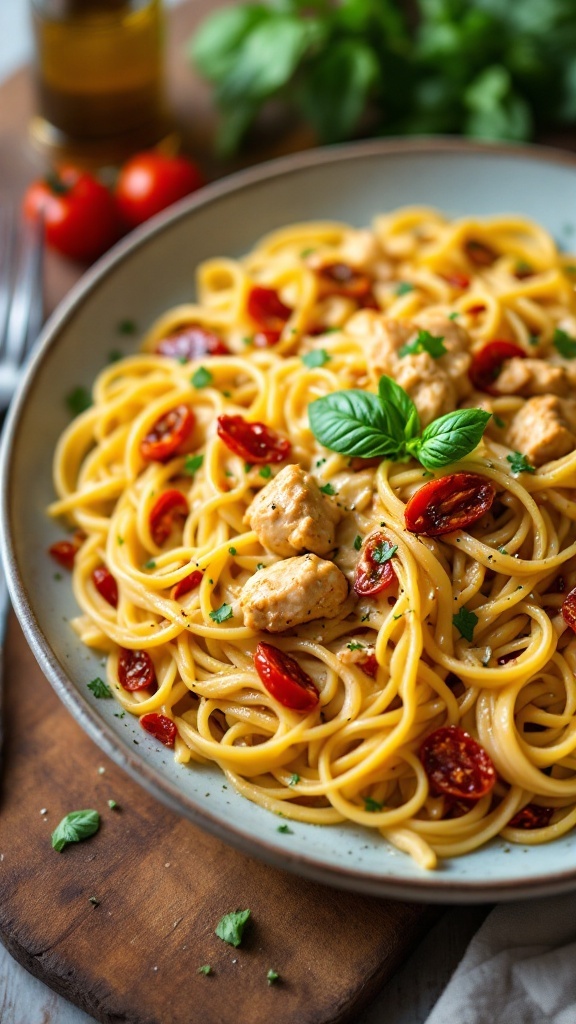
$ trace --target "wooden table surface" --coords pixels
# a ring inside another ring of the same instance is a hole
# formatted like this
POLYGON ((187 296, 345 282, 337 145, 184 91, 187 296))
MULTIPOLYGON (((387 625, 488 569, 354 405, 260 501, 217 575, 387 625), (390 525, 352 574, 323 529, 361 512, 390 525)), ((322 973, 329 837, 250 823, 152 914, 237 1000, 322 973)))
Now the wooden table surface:
MULTIPOLYGON (((370 1008, 358 1020, 358 1024, 378 1024, 386 1018, 387 1024, 421 1024, 449 977, 471 935, 485 914, 484 907, 454 909, 444 916, 413 954, 404 966, 386 985, 370 1008)), ((0 1020, 5 1024, 76 1024, 93 1019, 49 990, 8 957, 0 946, 0 1020)), ((189 125, 198 145, 204 148, 209 125, 201 119, 192 119, 186 110, 189 125)), ((8 8, 21 8, 23 0, 3 0, 1 17, 9 16, 8 8)), ((0 39, 0 79, 2 53, 7 54, 8 35, 0 39)), ((2 158, 0 153, 0 188, 2 185, 2 158)), ((198 0, 200 6, 205 6, 205 0, 198 0)), ((283 147, 279 142, 278 152, 283 147)))

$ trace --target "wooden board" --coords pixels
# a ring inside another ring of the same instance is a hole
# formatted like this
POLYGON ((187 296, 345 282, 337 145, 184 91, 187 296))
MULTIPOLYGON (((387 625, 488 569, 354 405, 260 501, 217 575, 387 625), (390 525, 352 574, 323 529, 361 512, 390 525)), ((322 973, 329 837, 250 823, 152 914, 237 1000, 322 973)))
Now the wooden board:
MULTIPOLYGON (((157 803, 101 754, 64 709, 41 674, 13 617, 6 652, 6 745, 3 757, 0 815, 0 938, 12 954, 31 972, 100 1021, 145 1024, 235 1023, 316 1024, 351 1019, 387 978, 438 912, 418 906, 371 899, 322 887, 251 860, 195 828, 157 803), (50 833, 65 812, 87 806, 99 809, 102 828, 94 838, 58 854, 51 848, 50 833), (224 912, 249 907, 253 916, 241 949, 235 950, 213 935, 215 925, 224 912), (271 987, 265 977, 270 967, 280 973, 281 982, 271 987), (213 977, 196 973, 202 964, 211 964, 213 977), (122 810, 109 810, 107 800, 116 799, 122 810)), ((187 150, 200 158, 214 176, 233 168, 213 164, 208 154, 214 123, 207 90, 190 72, 183 49, 197 22, 214 4, 208 0, 195 0, 171 12, 169 51, 169 94, 187 150)), ((0 192, 18 201, 28 182, 43 170, 42 160, 29 146, 26 130, 33 104, 29 74, 22 70, 0 88, 0 192)), ((84 269, 49 253, 46 271, 47 310, 51 311, 84 269)), ((267 126, 245 160, 263 159, 308 143, 309 139, 267 126)))

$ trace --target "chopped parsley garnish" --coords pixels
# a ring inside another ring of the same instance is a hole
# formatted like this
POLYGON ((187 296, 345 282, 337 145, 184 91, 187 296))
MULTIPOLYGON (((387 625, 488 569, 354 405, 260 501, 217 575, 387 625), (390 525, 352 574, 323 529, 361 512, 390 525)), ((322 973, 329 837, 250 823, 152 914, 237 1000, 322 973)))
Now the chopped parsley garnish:
POLYGON ((356 535, 355 540, 354 538, 353 546, 356 551, 359 551, 362 545, 362 538, 360 535, 356 535))
POLYGON ((210 965, 206 964, 204 965, 203 965, 197 969, 197 973, 202 974, 207 976, 211 974, 212 973, 212 969, 210 965))
POLYGON ((528 340, 529 344, 532 346, 536 346, 539 344, 540 340, 540 336, 536 334, 530 334, 528 340))
POLYGON ((246 336, 242 338, 242 342, 246 347, 252 346, 253 342, 253 337, 251 336, 246 336))
POLYGON ((256 569, 257 571, 263 569, 265 566, 265 564, 260 562, 260 563, 257 564, 256 569))
POLYGON ((271 478, 272 472, 270 465, 264 465, 259 469, 259 474, 262 478, 267 479, 271 478))
POLYGON ((137 325, 135 321, 130 319, 126 319, 118 322, 117 328, 118 332, 125 335, 134 335, 137 330, 137 325))
POLYGON ((224 915, 218 923, 215 930, 216 935, 229 944, 239 948, 241 944, 243 933, 251 914, 251 910, 238 910, 224 915))
POLYGON ((235 547, 231 546, 232 547, 229 547, 228 551, 230 555, 234 556, 237 554, 237 550, 235 547))
POLYGON ((98 900, 96 896, 90 896, 89 901, 94 907, 98 907, 100 905, 100 901, 98 900))
POLYGON ((188 455, 186 456, 183 468, 183 473, 186 475, 193 476, 198 469, 202 466, 205 457, 201 454, 193 455, 188 455))
POLYGON ((315 250, 314 248, 306 248, 301 251, 300 256, 301 259, 304 259, 316 251, 315 250))
POLYGON ((282 824, 284 825, 278 826, 277 830, 279 833, 288 834, 293 834, 293 830, 286 824, 282 824))
POLYGON ((453 320, 457 319, 458 318, 460 314, 458 311, 454 311, 448 315, 448 319, 453 320))
POLYGON ((377 801, 370 797, 365 797, 364 800, 365 810, 368 812, 376 812, 381 811, 383 807, 382 803, 377 801))
POLYGON ((506 421, 499 417, 495 415, 493 415, 494 422, 497 427, 501 429, 505 428, 506 426, 506 421))
POLYGON ((303 363, 310 369, 321 367, 327 363, 330 359, 330 357, 324 348, 312 350, 301 357, 303 363))
POLYGON ((156 561, 152 559, 150 559, 144 564, 144 568, 147 569, 151 570, 155 568, 156 568, 156 561))
POLYGON ((510 464, 513 475, 517 475, 522 472, 535 473, 536 470, 534 466, 530 464, 526 456, 518 452, 514 452, 506 457, 506 459, 510 464))
POLYGON ((444 344, 444 340, 443 336, 434 336, 425 330, 419 330, 417 337, 413 342, 408 343, 401 347, 398 354, 401 357, 427 352, 432 358, 437 359, 446 354, 447 350, 444 344))
POLYGON ((224 602, 218 609, 214 610, 209 613, 210 618, 215 622, 220 624, 230 619, 233 615, 233 611, 232 606, 224 602))
POLYGON ((497 549, 501 554, 505 555, 508 555, 508 551, 502 546, 501 546, 497 549))
POLYGON ((379 564, 383 564, 390 560, 394 556, 398 549, 398 545, 391 545, 388 541, 384 541, 376 546, 371 553, 372 560, 379 564))
POLYGON ((354 641, 352 641, 347 644, 347 648, 351 651, 359 650, 364 649, 364 645, 360 642, 354 641))
POLYGON ((73 416, 76 416, 87 410, 93 404, 91 392, 83 386, 78 386, 71 391, 66 397, 66 405, 73 416))
POLYGON ((572 338, 568 333, 556 327, 553 338, 553 345, 561 356, 569 360, 576 358, 576 339, 572 338))
POLYGON ((414 285, 405 281, 403 281, 398 283, 394 290, 396 295, 400 297, 413 291, 414 289, 414 285))
POLYGON ((119 535, 117 537, 117 543, 120 547, 121 546, 125 543, 124 538, 119 535))
POLYGON ((197 389, 201 389, 211 384, 213 380, 213 376, 211 372, 201 365, 191 377, 191 384, 197 389))
POLYGON ((268 969, 267 976, 268 984, 272 984, 276 983, 279 979, 279 973, 272 969, 268 969))
POLYGON ((297 784, 300 780, 300 776, 296 773, 295 773, 291 775, 288 785, 293 786, 297 784))
POLYGON ((337 494, 337 492, 334 488, 329 482, 324 485, 320 487, 320 491, 324 494, 332 496, 337 494))
POLYGON ((99 699, 109 699, 113 697, 113 694, 110 688, 100 677, 97 677, 87 684, 89 690, 91 690, 95 697, 99 699))
POLYGON ((100 817, 97 811, 90 809, 70 812, 62 819, 52 834, 52 847, 60 853, 67 844, 84 840, 95 834, 98 830, 100 823, 100 817))
POLYGON ((453 624, 459 631, 462 637, 472 643, 475 626, 478 621, 478 617, 474 612, 468 610, 463 605, 453 617, 453 624))
POLYGON ((111 799, 107 801, 109 809, 113 810, 117 810, 119 809, 119 805, 115 800, 111 799))

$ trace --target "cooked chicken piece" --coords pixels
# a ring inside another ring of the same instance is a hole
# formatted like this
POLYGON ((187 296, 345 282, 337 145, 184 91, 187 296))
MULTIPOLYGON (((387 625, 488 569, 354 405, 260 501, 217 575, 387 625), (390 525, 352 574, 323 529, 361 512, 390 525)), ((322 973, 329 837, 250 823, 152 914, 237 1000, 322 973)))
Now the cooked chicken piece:
POLYGON ((371 311, 363 311, 351 319, 347 327, 348 332, 369 344, 369 366, 378 378, 382 373, 393 377, 407 392, 416 404, 423 427, 427 425, 439 416, 454 409, 471 391, 468 369, 471 361, 469 336, 465 330, 439 312, 427 311, 418 314, 413 321, 397 321, 371 311), (437 338, 442 338, 446 353, 435 360, 427 351, 399 356, 400 349, 417 341, 419 330, 426 331, 437 338))
POLYGON ((247 510, 243 521, 256 532, 260 542, 268 549, 284 557, 288 557, 310 551, 320 555, 326 554, 335 547, 335 526, 341 519, 341 510, 328 498, 323 495, 315 479, 296 465, 288 465, 260 491, 247 510))
POLYGON ((438 368, 437 362, 427 352, 414 355, 408 355, 396 361, 396 367, 392 375, 414 401, 419 414, 422 426, 425 427, 435 419, 455 409, 457 404, 456 388, 448 375, 438 368))
POLYGON ((542 359, 513 357, 505 362, 496 382, 495 387, 499 394, 507 394, 528 397, 549 394, 563 397, 568 395, 570 391, 569 380, 565 369, 560 366, 554 366, 542 359))
POLYGON ((337 615, 348 594, 348 585, 345 577, 333 563, 319 558, 312 553, 301 556, 285 559, 255 573, 243 587, 240 601, 245 623, 251 629, 278 633, 302 623, 321 618, 332 618, 337 615))
POLYGON ((563 399, 553 395, 546 395, 528 399, 522 409, 514 415, 505 436, 510 448, 526 456, 533 465, 540 466, 549 461, 561 458, 576 448, 576 401, 571 399, 563 399))

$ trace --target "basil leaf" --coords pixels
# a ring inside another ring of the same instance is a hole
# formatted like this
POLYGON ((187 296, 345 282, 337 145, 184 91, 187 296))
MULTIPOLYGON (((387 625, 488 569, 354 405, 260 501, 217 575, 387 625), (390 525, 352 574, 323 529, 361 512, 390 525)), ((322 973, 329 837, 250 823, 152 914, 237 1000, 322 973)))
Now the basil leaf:
POLYGON ((398 433, 406 442, 419 435, 421 427, 419 417, 415 404, 406 392, 394 379, 383 374, 379 382, 379 397, 383 407, 394 419, 398 433))
POLYGON ((555 329, 553 340, 553 345, 561 356, 569 360, 576 358, 576 339, 572 338, 568 333, 558 328, 555 329))
POLYGON ((219 624, 228 620, 233 616, 233 611, 232 606, 224 602, 219 608, 214 610, 209 613, 209 617, 215 622, 219 624))
POLYGON ((381 77, 381 67, 371 43, 350 37, 330 41, 330 45, 308 64, 306 77, 300 82, 295 98, 304 116, 311 124, 322 143, 337 142, 349 137, 356 127, 372 89, 381 77), (342 89, 342 83, 346 83, 346 88, 342 89))
POLYGON ((201 389, 211 384, 213 380, 213 376, 211 372, 201 365, 191 377, 191 382, 194 388, 201 389))
POLYGON ((60 822, 52 834, 52 847, 60 853, 67 844, 81 841, 91 836, 97 832, 100 824, 100 816, 96 810, 89 809, 70 812, 60 822))
POLYGON ((260 22, 268 18, 269 14, 265 7, 252 4, 244 4, 226 7, 213 13, 202 22, 190 46, 189 55, 202 75, 212 81, 218 81, 225 77, 233 67, 238 49, 252 29, 260 22))
POLYGON ((321 367, 327 363, 331 358, 324 348, 312 350, 301 357, 303 363, 310 369, 321 367))
POLYGON ((95 697, 99 699, 109 699, 113 697, 112 689, 99 677, 95 677, 92 681, 87 684, 88 689, 91 690, 95 697))
POLYGON ((525 455, 516 451, 506 457, 506 460, 510 463, 512 474, 517 475, 522 472, 535 473, 536 469, 529 461, 525 455))
POLYGON ((375 546, 372 552, 372 560, 379 564, 384 564, 392 558, 396 553, 398 549, 398 545, 392 545, 387 541, 385 541, 380 544, 375 546))
POLYGON ((326 28, 315 18, 304 19, 287 15, 278 15, 261 21, 247 34, 235 54, 235 58, 218 90, 218 102, 229 107, 263 99, 275 92, 288 82, 308 49, 322 41, 326 28))
POLYGON ((333 393, 315 400, 309 406, 310 427, 317 440, 329 449, 348 456, 367 457, 381 456, 392 459, 404 450, 404 439, 401 427, 392 422, 375 394, 354 389, 350 389, 333 393))
POLYGON ((236 947, 240 946, 244 929, 252 912, 248 909, 246 910, 240 910, 224 915, 218 923, 215 930, 215 934, 227 943, 236 947))
POLYGON ((447 414, 432 422, 424 431, 421 440, 407 444, 408 450, 428 469, 438 468, 460 460, 476 448, 481 439, 491 414, 481 409, 462 409, 447 414))
POLYGON ((401 347, 398 354, 402 359, 405 355, 418 354, 424 352, 428 353, 433 359, 437 359, 448 352, 445 346, 443 336, 435 336, 425 330, 419 330, 417 337, 412 343, 408 343, 401 347))

